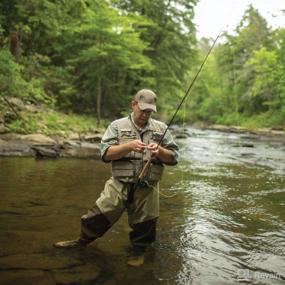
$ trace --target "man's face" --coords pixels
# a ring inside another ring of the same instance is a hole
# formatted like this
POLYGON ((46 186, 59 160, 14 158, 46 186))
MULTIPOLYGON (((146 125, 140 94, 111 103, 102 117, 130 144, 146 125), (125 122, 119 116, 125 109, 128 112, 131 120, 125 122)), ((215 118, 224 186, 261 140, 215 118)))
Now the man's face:
POLYGON ((138 102, 136 101, 132 101, 132 107, 134 119, 135 122, 138 126, 143 128, 147 123, 151 115, 152 111, 153 110, 148 109, 144 110, 141 110, 138 105, 138 102))

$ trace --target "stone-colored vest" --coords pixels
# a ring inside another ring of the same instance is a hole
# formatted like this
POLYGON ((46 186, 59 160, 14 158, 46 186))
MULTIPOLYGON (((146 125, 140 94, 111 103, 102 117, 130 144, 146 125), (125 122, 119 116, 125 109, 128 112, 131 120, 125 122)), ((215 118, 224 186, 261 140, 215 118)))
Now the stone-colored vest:
MULTIPOLYGON (((140 134, 132 122, 130 118, 126 117, 118 121, 118 138, 119 144, 123 144, 135 139, 141 140, 147 144, 154 142, 158 143, 162 136, 166 127, 165 124, 162 123, 153 119, 149 119, 149 124, 147 130, 140 134)), ((136 182, 144 164, 148 161, 151 155, 149 150, 142 153, 138 153, 133 151, 124 157, 118 160, 112 161, 112 175, 117 179, 123 182, 136 182)), ((163 171, 164 167, 161 161, 153 158, 150 166, 143 180, 149 185, 155 185, 161 178, 163 171)))

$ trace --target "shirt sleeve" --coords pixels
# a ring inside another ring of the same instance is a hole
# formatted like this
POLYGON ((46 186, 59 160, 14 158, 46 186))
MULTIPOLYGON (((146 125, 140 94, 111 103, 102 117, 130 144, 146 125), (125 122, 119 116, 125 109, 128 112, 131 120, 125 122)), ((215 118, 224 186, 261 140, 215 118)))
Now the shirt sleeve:
POLYGON ((102 161, 107 162, 111 162, 104 159, 104 156, 109 147, 113 145, 118 145, 118 126, 116 122, 116 120, 109 125, 102 138, 100 146, 101 156, 102 161))
POLYGON ((162 146, 167 149, 172 151, 173 153, 174 162, 170 164, 173 165, 174 165, 178 163, 179 152, 179 148, 175 141, 174 141, 173 137, 170 132, 168 129, 163 139, 162 146))

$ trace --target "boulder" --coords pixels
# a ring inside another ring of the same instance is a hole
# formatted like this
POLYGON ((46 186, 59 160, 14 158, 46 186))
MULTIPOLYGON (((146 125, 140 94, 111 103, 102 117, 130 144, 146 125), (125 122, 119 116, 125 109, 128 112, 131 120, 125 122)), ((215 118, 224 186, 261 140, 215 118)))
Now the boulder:
POLYGON ((280 136, 278 135, 283 136, 285 135, 285 131, 279 130, 272 130, 271 133, 273 135, 275 135, 280 136))
POLYGON ((60 156, 65 157, 87 158, 96 158, 96 159, 100 158, 100 148, 98 144, 94 144, 85 142, 81 142, 80 144, 76 144, 76 145, 73 144, 71 148, 66 148, 61 152, 60 156))
POLYGON ((28 135, 24 135, 20 137, 21 141, 29 143, 35 145, 55 145, 56 143, 56 141, 47 136, 40 134, 30 134, 28 135))
POLYGON ((59 153, 56 149, 52 148, 43 147, 37 146, 32 147, 32 148, 35 152, 36 157, 39 158, 55 158, 59 157, 59 153))
POLYGON ((61 142, 60 144, 60 148, 63 149, 70 149, 74 147, 80 147, 81 143, 82 142, 70 140, 63 140, 62 144, 61 142))
MULTIPOLYGON (((102 139, 102 135, 97 133, 98 134, 93 134, 89 133, 91 134, 87 134, 83 136, 83 140, 91 143, 100 143, 102 139)), ((81 139, 82 141, 82 138, 81 139)))
POLYGON ((9 141, 1 140, 0 138, 0 156, 12 156, 27 157, 34 156, 34 152, 28 144, 17 141, 9 141))
POLYGON ((68 140, 73 141, 79 141, 80 139, 80 135, 77 133, 71 132, 73 133, 69 133, 68 138, 68 140))
POLYGON ((16 109, 21 110, 25 110, 25 106, 24 102, 20 99, 15 97, 11 98, 9 98, 7 99, 11 105, 13 105, 16 109))
POLYGON ((246 128, 237 126, 228 126, 216 124, 215 124, 213 125, 212 125, 205 127, 205 129, 214 130, 223 132, 236 133, 244 133, 249 131, 246 128))
POLYGON ((0 139, 7 141, 16 141, 21 140, 22 135, 21 134, 11 133, 5 133, 7 134, 2 134, 0 135, 0 139))
POLYGON ((254 134, 255 133, 262 135, 266 135, 270 134, 271 131, 270 128, 260 128, 256 130, 254 130, 254 134))
POLYGON ((275 125, 277 126, 273 126, 271 129, 271 130, 276 131, 284 131, 285 129, 285 127, 281 125, 275 125))

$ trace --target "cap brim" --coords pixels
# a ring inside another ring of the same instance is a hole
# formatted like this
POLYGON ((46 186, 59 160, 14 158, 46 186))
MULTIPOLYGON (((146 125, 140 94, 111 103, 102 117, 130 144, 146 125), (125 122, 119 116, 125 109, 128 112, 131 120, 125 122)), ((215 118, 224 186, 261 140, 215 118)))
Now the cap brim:
POLYGON ((150 110, 156 112, 157 112, 156 106, 152 104, 144 103, 138 103, 138 105, 141 111, 142 110, 150 110))

